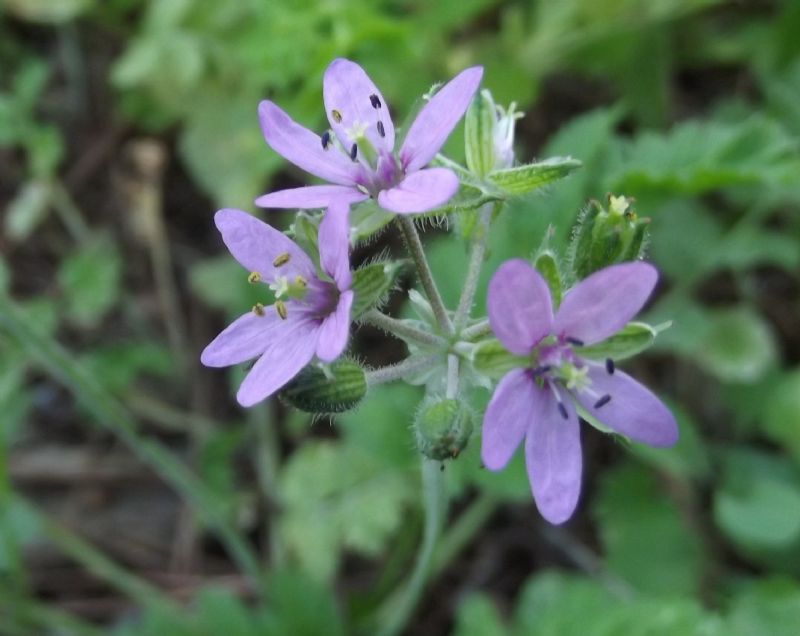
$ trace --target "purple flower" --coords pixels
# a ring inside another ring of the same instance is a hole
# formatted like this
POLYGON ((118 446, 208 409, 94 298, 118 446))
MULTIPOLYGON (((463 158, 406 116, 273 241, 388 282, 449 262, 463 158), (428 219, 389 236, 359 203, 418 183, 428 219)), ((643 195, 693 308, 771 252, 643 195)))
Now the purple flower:
POLYGON ((499 382, 484 415, 482 439, 482 461, 491 470, 503 469, 524 437, 527 470, 535 501, 542 515, 553 524, 564 523, 574 511, 579 496, 582 468, 579 426, 576 403, 605 426, 634 440, 658 447, 672 446, 678 439, 678 427, 672 414, 652 392, 615 367, 611 359, 602 364, 580 358, 572 347, 597 343, 616 333, 642 308, 657 282, 657 271, 651 265, 641 262, 619 264, 597 271, 570 290, 554 316, 551 296, 547 283, 529 263, 516 259, 504 263, 490 281, 487 303, 490 323, 495 334, 510 352, 531 359, 530 366, 509 371, 499 382))
POLYGON ((277 191, 257 198, 256 205, 269 208, 308 208, 325 207, 334 199, 352 204, 373 197, 383 209, 398 213, 417 213, 430 210, 447 202, 459 188, 459 181, 455 173, 445 168, 424 168, 434 157, 467 109, 480 83, 483 71, 479 66, 464 70, 439 90, 421 110, 411 126, 399 151, 395 154, 395 128, 382 94, 359 65, 341 57, 333 61, 326 70, 323 81, 324 105, 335 139, 327 131, 321 136, 299 125, 270 100, 259 104, 259 116, 266 142, 279 154, 302 169, 331 183, 277 191))
POLYGON ((215 222, 227 247, 236 260, 250 272, 249 281, 267 283, 277 299, 272 307, 258 304, 227 327, 202 352, 201 361, 205 366, 218 367, 233 365, 259 357, 239 388, 237 399, 242 406, 251 406, 263 400, 282 387, 316 356, 326 362, 337 359, 347 343, 354 292, 350 290, 352 277, 349 265, 349 208, 340 202, 328 208, 319 228, 320 265, 324 275, 320 275, 309 257, 288 237, 247 213, 234 209, 222 209, 215 214, 215 222))

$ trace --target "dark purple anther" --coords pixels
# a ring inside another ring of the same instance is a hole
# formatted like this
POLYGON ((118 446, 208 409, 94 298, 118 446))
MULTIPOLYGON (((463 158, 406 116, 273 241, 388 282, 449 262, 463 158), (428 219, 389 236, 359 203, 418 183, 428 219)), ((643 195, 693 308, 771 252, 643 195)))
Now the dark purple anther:
POLYGON ((321 138, 321 142, 322 148, 327 150, 329 143, 330 145, 331 135, 329 131, 325 131, 322 135, 321 138))
POLYGON ((385 130, 383 122, 379 121, 377 123, 377 129, 379 134, 382 138, 385 137, 385 130))
POLYGON ((604 395, 595 402, 594 407, 596 409, 598 409, 607 404, 611 400, 611 396, 609 394, 605 394, 607 395, 604 395))
POLYGON ((570 337, 565 338, 565 339, 568 343, 579 347, 584 346, 584 342, 581 340, 576 338, 570 337))
POLYGON ((559 412, 563 418, 564 420, 568 419, 568 414, 567 410, 565 406, 562 402, 558 402, 557 406, 559 412))
POLYGON ((606 370, 609 375, 613 375, 615 370, 615 364, 613 360, 614 359, 608 358, 605 361, 605 366, 606 370))
POLYGON ((382 105, 380 100, 378 96, 376 94, 372 94, 371 96, 370 94, 370 100, 372 107, 376 109, 380 109, 382 105))
POLYGON ((351 148, 350 151, 350 157, 352 161, 356 161, 357 155, 357 144, 354 143, 351 148))

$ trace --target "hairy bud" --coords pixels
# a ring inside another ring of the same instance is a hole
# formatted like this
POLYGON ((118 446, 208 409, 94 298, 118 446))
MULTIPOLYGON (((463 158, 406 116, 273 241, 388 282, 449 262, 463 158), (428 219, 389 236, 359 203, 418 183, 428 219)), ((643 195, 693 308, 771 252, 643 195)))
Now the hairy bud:
POLYGON ((471 409, 460 400, 452 399, 442 399, 433 401, 427 401, 423 403, 416 417, 414 425, 415 435, 418 449, 425 456, 431 459, 439 461, 456 458, 466 447, 473 430, 474 415, 471 409))
POLYGON ((356 361, 341 359, 324 369, 314 365, 308 366, 283 388, 279 395, 285 402, 300 410, 311 413, 341 413, 355 408, 365 396, 367 388, 365 371, 356 361))

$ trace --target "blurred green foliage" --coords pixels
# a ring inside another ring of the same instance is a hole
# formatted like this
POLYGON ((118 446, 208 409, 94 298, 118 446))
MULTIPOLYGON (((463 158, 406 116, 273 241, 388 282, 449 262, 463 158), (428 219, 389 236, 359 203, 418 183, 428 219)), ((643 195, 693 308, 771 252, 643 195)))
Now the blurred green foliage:
MULTIPOLYGON (((53 382, 66 384, 98 427, 121 438, 198 509, 213 508, 205 522, 234 555, 225 527, 243 537, 259 484, 243 479, 235 467, 254 446, 255 415, 215 427, 187 408, 191 380, 163 337, 165 326, 141 307, 152 301, 131 283, 135 258, 143 258, 111 220, 79 208, 64 183, 66 164, 75 161, 69 108, 59 100, 83 82, 63 56, 66 44, 79 33, 81 63, 93 60, 88 32, 110 38, 116 52, 101 82, 112 85, 113 116, 138 131, 170 140, 193 185, 219 205, 244 207, 278 180, 304 180, 265 145, 258 128, 256 103, 269 97, 307 127, 322 127, 321 74, 332 57, 345 56, 360 61, 384 92, 399 122, 429 85, 474 62, 486 65, 485 83, 500 104, 515 100, 527 111, 518 156, 575 156, 584 166, 569 179, 511 205, 496 220, 478 299, 481 308, 489 275, 506 257, 531 257, 549 231, 551 249, 564 255, 572 224, 587 200, 611 192, 635 197, 638 215, 651 218, 649 256, 662 272, 660 292, 645 317, 650 324, 673 323, 654 340, 655 387, 672 405, 681 424, 681 442, 671 450, 612 449, 612 460, 586 457, 591 480, 578 522, 595 539, 597 561, 574 572, 538 571, 510 598, 487 586, 455 600, 455 636, 609 634, 795 635, 800 624, 800 376, 796 334, 800 259, 800 4, 790 0, 750 4, 717 0, 442 0, 341 0, 282 2, 6 0, 0 7, 0 141, 3 201, 0 286, 0 634, 90 634, 91 626, 58 613, 31 592, 23 552, 49 532, 15 493, 8 475, 9 457, 28 437, 28 424, 44 416, 53 382), (193 441, 197 480, 188 484, 165 457, 181 462, 172 448, 142 430, 111 425, 118 404, 193 441), (143 402, 140 393, 157 382, 167 387, 158 396, 180 412, 143 402), (562 112, 545 101, 555 85, 576 111, 562 112), (33 42, 32 32, 64 45, 55 51, 33 42), (31 332, 23 339, 10 326, 11 311, 31 332), (25 278, 31 253, 43 260, 35 277, 25 278), (89 388, 75 379, 80 372, 96 379, 89 388)), ((97 567, 98 555, 66 541, 58 546, 134 600, 140 609, 113 628, 116 634, 345 634, 362 624, 406 572, 420 529, 417 461, 408 427, 421 396, 412 386, 375 389, 357 411, 338 418, 335 438, 310 440, 306 416, 288 415, 281 427, 286 455, 270 469, 269 457, 250 457, 263 484, 272 484, 280 521, 270 528, 284 549, 283 566, 263 577, 258 602, 246 603, 227 589, 204 588, 185 608, 155 602, 135 584, 120 584, 119 569, 97 567), (368 592, 334 586, 353 554, 375 565, 380 581, 368 592)), ((497 475, 480 468, 478 438, 445 471, 450 494, 464 503, 441 547, 443 563, 469 520, 474 538, 496 509, 532 507, 522 458, 497 475)), ((238 315, 260 300, 228 254, 202 257, 194 247, 178 259, 192 311, 238 315)), ((468 253, 458 241, 434 239, 428 254, 448 304, 455 305, 468 253)), ((194 224, 211 228, 210 210, 195 210, 194 224)), ((457 133, 447 147, 456 160, 463 155, 457 133)), ((570 553, 571 531, 554 531, 570 553)), ((475 409, 483 408, 489 393, 475 396, 475 409)))

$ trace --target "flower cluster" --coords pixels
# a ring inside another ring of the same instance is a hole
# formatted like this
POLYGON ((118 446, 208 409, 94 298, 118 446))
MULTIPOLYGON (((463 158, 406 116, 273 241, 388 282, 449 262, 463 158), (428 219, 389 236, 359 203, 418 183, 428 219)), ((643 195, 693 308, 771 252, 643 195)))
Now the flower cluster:
POLYGON ((255 360, 236 394, 240 405, 251 406, 280 391, 291 404, 315 412, 337 412, 355 406, 369 387, 398 379, 426 385, 427 394, 414 427, 420 453, 439 462, 458 457, 473 432, 473 412, 463 397, 473 388, 490 385, 497 379, 474 353, 488 347, 506 365, 483 417, 481 460, 491 470, 503 469, 523 439, 528 473, 536 504, 549 522, 563 523, 577 506, 582 474, 579 417, 638 442, 660 447, 676 443, 678 431, 674 417, 655 395, 617 368, 612 355, 599 363, 586 355, 587 348, 600 345, 627 327, 651 294, 658 279, 656 269, 640 260, 646 223, 616 210, 626 198, 613 198, 608 213, 597 204, 593 214, 583 214, 573 242, 571 279, 580 281, 562 295, 557 259, 551 259, 547 280, 536 270, 539 265, 518 259, 507 261, 494 273, 488 288, 488 320, 471 316, 491 224, 506 201, 561 178, 581 164, 567 157, 516 165, 513 146, 515 122, 522 114, 496 105, 486 89, 474 100, 484 71, 479 67, 467 68, 432 94, 405 133, 401 144, 385 97, 358 64, 341 58, 329 64, 323 79, 324 105, 330 128, 319 135, 299 124, 270 100, 260 102, 258 113, 266 144, 293 164, 328 183, 269 192, 255 200, 263 208, 323 209, 323 215, 298 215, 294 240, 242 210, 222 209, 214 219, 228 250, 247 272, 248 280, 263 289, 265 298, 224 329, 202 352, 201 362, 215 368, 255 360), (397 320, 378 311, 383 297, 393 286, 400 266, 386 261, 351 270, 351 239, 380 229, 351 227, 351 208, 369 200, 386 212, 395 213, 425 293, 410 292, 421 320, 397 320), (471 243, 471 258, 457 310, 449 311, 444 305, 410 214, 435 212, 448 202, 448 213, 470 215, 464 235, 471 243), (406 342, 411 355, 394 366, 368 371, 354 361, 342 360, 354 319, 371 323, 406 342), (466 138, 467 168, 437 154, 468 108, 466 138), (624 249, 607 250, 624 235, 624 249), (555 307, 552 286, 558 287, 560 306, 555 307))

